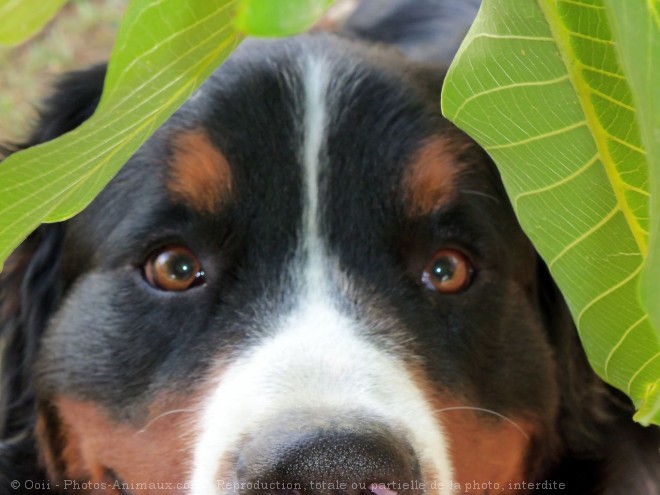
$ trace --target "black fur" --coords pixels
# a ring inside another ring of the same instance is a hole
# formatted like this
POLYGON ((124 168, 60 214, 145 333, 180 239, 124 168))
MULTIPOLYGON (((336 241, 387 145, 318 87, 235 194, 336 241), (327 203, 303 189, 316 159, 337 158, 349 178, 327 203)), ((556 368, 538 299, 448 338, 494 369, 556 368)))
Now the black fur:
MULTIPOLYGON (((46 480, 33 439, 36 415, 34 363, 41 343, 41 337, 50 317, 59 304, 63 282, 60 275, 61 245, 64 229, 60 223, 40 226, 8 259, 0 276, 0 336, 2 340, 0 403, 0 493, 16 493, 10 486, 10 481, 17 480, 24 486, 23 480, 46 480)), ((69 74, 59 80, 52 96, 44 102, 35 130, 26 142, 7 149, 14 150, 27 148, 53 139, 77 127, 92 115, 99 101, 105 72, 105 64, 82 71, 69 74)), ((34 492, 48 493, 41 489, 34 492)))

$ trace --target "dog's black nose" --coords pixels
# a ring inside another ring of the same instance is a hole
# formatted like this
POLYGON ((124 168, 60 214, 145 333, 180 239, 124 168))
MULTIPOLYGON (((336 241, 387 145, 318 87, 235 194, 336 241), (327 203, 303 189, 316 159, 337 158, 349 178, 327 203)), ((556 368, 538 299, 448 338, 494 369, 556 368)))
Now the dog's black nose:
POLYGON ((262 429, 243 446, 237 460, 237 475, 244 495, 392 495, 393 491, 398 495, 411 494, 419 485, 419 467, 413 451, 403 437, 384 425, 373 421, 349 421, 294 418, 290 417, 262 429))

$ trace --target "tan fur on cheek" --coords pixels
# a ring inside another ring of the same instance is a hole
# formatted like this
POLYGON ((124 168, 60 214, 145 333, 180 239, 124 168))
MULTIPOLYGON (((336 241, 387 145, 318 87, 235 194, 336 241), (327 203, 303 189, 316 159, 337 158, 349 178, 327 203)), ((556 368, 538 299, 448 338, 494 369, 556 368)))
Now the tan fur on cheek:
POLYGON ((173 158, 170 168, 170 177, 167 186, 175 201, 182 201, 200 213, 217 213, 222 205, 226 202, 232 191, 232 178, 230 166, 222 153, 211 142, 205 131, 201 130, 185 132, 175 138, 173 158))
POLYGON ((432 406, 438 422, 442 427, 447 438, 454 472, 454 481, 459 484, 463 493, 470 495, 483 495, 489 493, 495 493, 507 495, 521 495, 521 491, 513 488, 517 482, 528 481, 528 460, 539 428, 533 419, 522 416, 504 419, 495 412, 482 411, 443 392, 426 378, 420 370, 413 370, 412 374, 418 386, 432 406))
POLYGON ((98 476, 88 474, 92 471, 87 469, 78 449, 78 442, 72 441, 72 437, 61 423, 56 409, 50 404, 41 404, 38 413, 35 432, 41 462, 45 465, 49 480, 62 486, 68 472, 77 478, 81 478, 83 473, 88 473, 85 478, 93 478, 98 476))
POLYGON ((442 423, 449 438, 450 451, 454 465, 455 475, 466 494, 477 495, 487 493, 520 494, 520 490, 513 489, 515 483, 527 481, 527 460, 531 445, 531 434, 534 428, 532 423, 521 418, 511 418, 510 422, 503 419, 493 420, 486 417, 487 413, 462 409, 457 405, 437 409, 437 417, 442 423))
MULTIPOLYGON (((53 453, 53 445, 45 446, 42 440, 53 436, 45 432, 45 422, 38 428, 41 441, 40 449, 48 453, 43 455, 50 470, 60 470, 57 480, 78 480, 103 485, 105 489, 94 489, 90 493, 117 493, 112 486, 118 480, 110 479, 110 473, 114 473, 121 482, 143 484, 137 489, 133 486, 131 493, 145 495, 161 493, 163 484, 185 483, 191 468, 196 407, 182 408, 182 404, 192 401, 163 397, 151 405, 149 415, 138 425, 122 423, 113 420, 97 404, 59 396, 52 403, 59 417, 58 434, 58 451, 53 453)), ((166 493, 179 494, 185 490, 168 489, 166 493)))

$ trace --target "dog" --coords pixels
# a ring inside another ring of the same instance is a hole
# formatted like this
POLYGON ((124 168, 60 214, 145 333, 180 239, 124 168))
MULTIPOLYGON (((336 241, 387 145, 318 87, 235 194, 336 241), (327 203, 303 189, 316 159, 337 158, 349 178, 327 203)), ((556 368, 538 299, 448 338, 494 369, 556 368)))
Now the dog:
MULTIPOLYGON (((0 284, 0 326, 3 340, 0 463, 0 493, 227 494, 317 495, 508 494, 652 495, 660 493, 660 433, 633 423, 629 400, 603 383, 588 366, 565 302, 515 217, 494 164, 476 143, 441 116, 438 104, 444 69, 435 64, 412 61, 395 47, 320 32, 278 41, 248 41, 146 142, 88 208, 68 222, 40 226, 8 259, 0 284)), ((99 66, 62 78, 26 147, 49 141, 79 125, 93 113, 101 95, 105 67, 99 66)))

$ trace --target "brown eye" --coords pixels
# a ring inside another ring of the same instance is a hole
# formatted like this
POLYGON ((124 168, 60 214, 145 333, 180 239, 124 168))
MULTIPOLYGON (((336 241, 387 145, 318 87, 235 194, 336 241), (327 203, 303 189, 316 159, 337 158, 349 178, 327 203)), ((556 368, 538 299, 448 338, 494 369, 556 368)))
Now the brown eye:
POLYGON ((144 271, 145 277, 149 284, 164 291, 184 291, 190 288, 205 282, 204 272, 199 261, 196 257, 188 248, 181 246, 168 246, 153 253, 149 258, 144 266, 144 271))
POLYGON ((446 294, 459 292, 467 288, 472 281, 473 268, 467 257, 460 251, 453 249, 442 249, 436 252, 426 265, 422 277, 422 281, 426 287, 437 292, 446 294))

